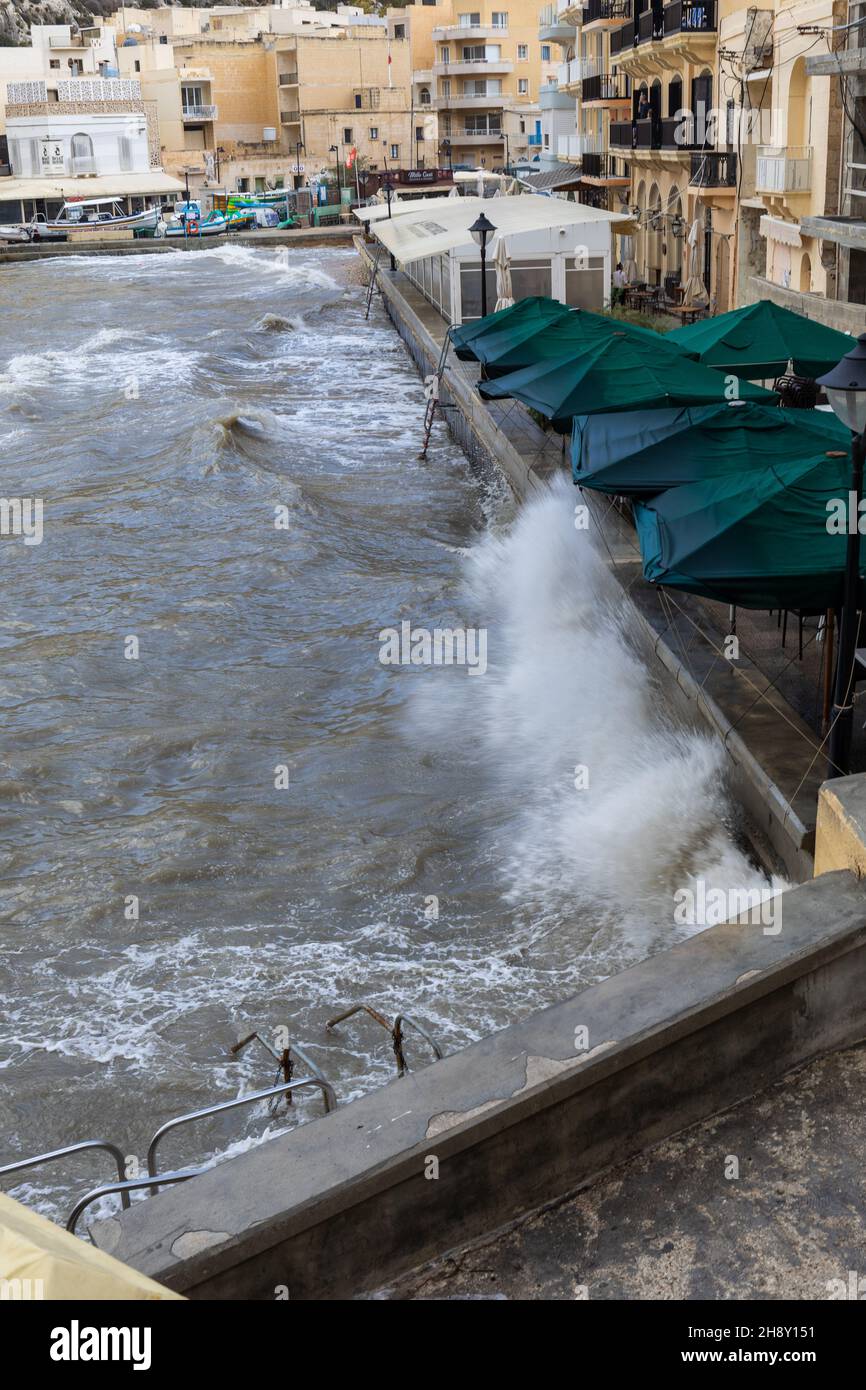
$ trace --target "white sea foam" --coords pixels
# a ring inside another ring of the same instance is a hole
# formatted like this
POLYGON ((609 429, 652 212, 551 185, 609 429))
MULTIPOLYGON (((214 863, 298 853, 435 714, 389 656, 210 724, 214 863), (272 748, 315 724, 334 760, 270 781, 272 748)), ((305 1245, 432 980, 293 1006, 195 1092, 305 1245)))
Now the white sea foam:
POLYGON ((591 534, 573 527, 573 490, 564 480, 541 500, 529 503, 507 534, 489 532, 466 556, 466 606, 475 620, 489 622, 488 673, 483 681, 450 681, 446 702, 419 683, 415 714, 421 727, 434 722, 442 737, 472 726, 489 775, 510 787, 518 813, 516 827, 509 827, 509 898, 564 913, 593 913, 632 941, 661 931, 673 934, 674 892, 699 876, 711 887, 768 887, 767 881, 732 839, 733 808, 725 784, 723 751, 717 739, 685 725, 667 690, 652 678, 629 605, 591 534), (576 768, 589 785, 575 788, 576 768))

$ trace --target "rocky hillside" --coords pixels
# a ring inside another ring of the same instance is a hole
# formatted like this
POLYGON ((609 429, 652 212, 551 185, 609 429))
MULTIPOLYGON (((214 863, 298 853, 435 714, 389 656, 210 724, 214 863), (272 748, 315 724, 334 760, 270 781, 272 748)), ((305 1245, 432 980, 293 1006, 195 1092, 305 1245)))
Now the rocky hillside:
MULTIPOLYGON (((28 42, 30 24, 85 24, 91 22, 93 14, 108 14, 118 9, 120 0, 0 0, 0 45, 20 44, 28 42)), ((173 3, 180 4, 182 0, 137 0, 137 8, 156 8, 159 3, 173 3)), ((195 0, 199 6, 206 8, 212 3, 225 3, 225 0, 195 0)), ((261 0, 231 0, 240 5, 261 3, 261 0)))

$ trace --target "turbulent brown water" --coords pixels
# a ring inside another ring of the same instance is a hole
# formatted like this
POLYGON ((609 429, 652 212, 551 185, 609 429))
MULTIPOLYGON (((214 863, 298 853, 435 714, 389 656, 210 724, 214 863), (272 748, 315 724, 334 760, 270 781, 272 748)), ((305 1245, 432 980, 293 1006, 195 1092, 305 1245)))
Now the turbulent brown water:
MULTIPOLYGON (((2 660, 0 1058, 0 1162, 85 1137, 109 1137, 140 1160, 154 1128, 172 1115, 270 1083, 274 1070, 262 1052, 228 1053, 239 1035, 283 1027, 316 1058, 345 1102, 393 1075, 389 1039, 366 1020, 326 1036, 323 1022, 350 1000, 416 1014, 450 1051, 672 942, 671 888, 695 872, 722 884, 756 878, 731 839, 717 748, 673 721, 635 646, 626 611, 593 550, 575 537, 567 488, 515 517, 499 483, 474 469, 440 427, 426 461, 419 460, 422 383, 379 305, 365 324, 353 252, 283 253, 224 247, 193 255, 61 258, 1 271, 0 431, 5 495, 44 498, 43 543, 3 538, 2 660), (487 628, 489 671, 382 666, 378 632, 407 620, 424 627, 469 625, 487 628), (575 763, 591 766, 591 795, 574 791, 575 763)), ((304 1099, 287 1117, 242 1110, 165 1142, 164 1165, 206 1161, 318 1114, 318 1102, 304 1099)), ((107 1171, 82 1161, 40 1171, 12 1191, 55 1215, 107 1171)), ((411 1063, 425 1064, 424 1048, 409 1041, 411 1063)))

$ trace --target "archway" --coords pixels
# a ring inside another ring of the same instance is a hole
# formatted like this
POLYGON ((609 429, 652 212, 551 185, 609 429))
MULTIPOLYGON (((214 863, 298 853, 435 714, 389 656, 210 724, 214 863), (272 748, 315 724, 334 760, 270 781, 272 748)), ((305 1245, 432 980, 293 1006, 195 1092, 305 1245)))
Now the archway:
POLYGON ((798 57, 793 65, 789 84, 786 129, 786 143, 788 147, 801 147, 809 145, 810 99, 804 57, 798 57))
POLYGON ((804 251, 800 262, 799 281, 799 289, 801 293, 809 293, 811 290, 811 260, 808 252, 804 251))

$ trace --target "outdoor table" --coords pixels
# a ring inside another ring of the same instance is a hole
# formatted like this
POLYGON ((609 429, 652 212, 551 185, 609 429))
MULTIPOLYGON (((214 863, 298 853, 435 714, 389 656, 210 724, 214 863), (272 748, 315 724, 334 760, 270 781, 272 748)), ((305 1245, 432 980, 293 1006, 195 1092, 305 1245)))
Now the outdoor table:
POLYGON ((693 305, 671 305, 669 311, 673 315, 679 317, 682 321, 683 326, 693 323, 704 311, 704 306, 691 304, 693 305))

